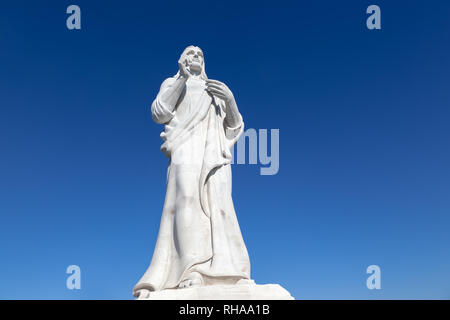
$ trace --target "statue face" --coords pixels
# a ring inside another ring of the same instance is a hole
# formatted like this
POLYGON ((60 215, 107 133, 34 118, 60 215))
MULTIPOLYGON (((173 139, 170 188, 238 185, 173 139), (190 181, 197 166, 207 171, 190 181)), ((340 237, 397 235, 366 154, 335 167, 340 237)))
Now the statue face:
POLYGON ((186 54, 186 59, 187 65, 192 72, 201 72, 204 63, 204 59, 202 50, 198 47, 193 47, 189 49, 188 50, 186 54))

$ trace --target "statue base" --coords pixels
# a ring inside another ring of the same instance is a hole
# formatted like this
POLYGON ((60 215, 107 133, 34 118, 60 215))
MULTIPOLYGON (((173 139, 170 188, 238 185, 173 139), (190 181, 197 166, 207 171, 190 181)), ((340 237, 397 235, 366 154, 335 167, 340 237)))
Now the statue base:
POLYGON ((149 296, 143 299, 137 299, 140 300, 295 300, 286 289, 277 284, 256 285, 253 280, 241 281, 234 285, 217 285, 201 286, 178 289, 169 289, 151 292, 149 296))

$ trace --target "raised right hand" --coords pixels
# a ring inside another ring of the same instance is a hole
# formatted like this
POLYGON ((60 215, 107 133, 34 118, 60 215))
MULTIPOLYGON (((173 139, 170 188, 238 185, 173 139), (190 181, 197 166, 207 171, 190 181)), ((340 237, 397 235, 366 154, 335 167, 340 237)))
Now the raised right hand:
POLYGON ((180 61, 179 59, 178 63, 180 75, 181 76, 187 79, 189 76, 190 75, 187 69, 186 62, 186 60, 184 60, 182 61, 180 57, 180 61))

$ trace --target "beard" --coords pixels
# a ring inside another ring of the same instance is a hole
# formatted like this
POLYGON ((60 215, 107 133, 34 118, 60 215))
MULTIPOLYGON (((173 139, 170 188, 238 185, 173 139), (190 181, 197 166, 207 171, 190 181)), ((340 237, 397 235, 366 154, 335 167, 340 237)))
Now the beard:
POLYGON ((202 66, 199 62, 193 61, 189 66, 189 70, 192 72, 198 73, 202 71, 202 66))

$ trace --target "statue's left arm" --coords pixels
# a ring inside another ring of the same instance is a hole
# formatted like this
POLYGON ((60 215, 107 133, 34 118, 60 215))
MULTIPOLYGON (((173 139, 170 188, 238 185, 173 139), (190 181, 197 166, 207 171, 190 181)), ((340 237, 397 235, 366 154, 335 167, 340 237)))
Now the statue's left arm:
POLYGON ((226 107, 226 114, 225 121, 227 126, 231 128, 235 128, 240 126, 242 122, 242 118, 239 112, 236 102, 232 93, 230 89, 223 83, 219 81, 209 79, 205 81, 207 85, 207 90, 214 95, 224 100, 226 107))

